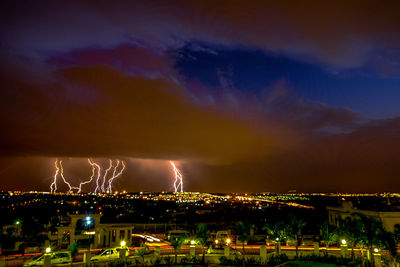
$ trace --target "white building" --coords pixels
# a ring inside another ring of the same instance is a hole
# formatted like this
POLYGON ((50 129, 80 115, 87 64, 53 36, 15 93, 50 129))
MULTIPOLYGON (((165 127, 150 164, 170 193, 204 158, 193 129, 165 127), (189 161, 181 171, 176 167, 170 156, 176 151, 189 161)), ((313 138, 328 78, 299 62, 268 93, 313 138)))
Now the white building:
POLYGON ((133 224, 106 224, 100 223, 101 215, 97 214, 91 215, 70 215, 71 221, 68 226, 57 227, 57 233, 49 233, 49 238, 51 243, 57 246, 68 246, 77 242, 91 243, 93 248, 114 247, 120 245, 121 241, 125 241, 127 245, 131 244, 133 229, 134 228, 133 224), (83 229, 83 230, 78 227, 82 222, 87 225, 87 230, 83 229))
POLYGON ((381 221, 385 230, 393 232, 395 228, 395 224, 400 226, 400 211, 380 211, 366 210, 358 209, 353 206, 352 202, 348 201, 344 201, 341 207, 327 207, 329 219, 329 224, 337 227, 339 223, 339 218, 343 220, 348 217, 353 213, 357 212, 369 217, 373 217, 381 221))

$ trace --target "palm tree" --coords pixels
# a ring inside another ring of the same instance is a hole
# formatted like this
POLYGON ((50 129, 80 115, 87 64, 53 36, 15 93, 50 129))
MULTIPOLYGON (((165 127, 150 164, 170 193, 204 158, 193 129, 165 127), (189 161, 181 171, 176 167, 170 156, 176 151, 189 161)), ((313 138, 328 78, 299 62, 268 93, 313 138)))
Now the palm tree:
POLYGON ((359 213, 352 213, 351 216, 354 219, 359 220, 359 229, 358 229, 360 237, 367 248, 369 253, 371 256, 371 260, 372 266, 374 266, 373 253, 373 246, 379 245, 381 241, 380 238, 382 236, 382 232, 384 232, 383 226, 381 221, 375 218, 371 217, 367 217, 366 215, 359 213))
MULTIPOLYGON (((274 223, 269 223, 265 225, 264 224, 263 230, 267 232, 268 236, 277 241, 278 242, 279 242, 286 239, 285 233, 285 222, 284 222, 280 220, 274 223)), ((278 252, 279 254, 279 250, 278 248, 278 252)))
POLYGON ((238 239, 238 240, 242 242, 243 258, 243 265, 245 265, 245 243, 249 240, 250 234, 250 230, 255 226, 251 224, 246 224, 240 221, 235 224, 235 228, 238 239))
POLYGON ((396 243, 400 243, 400 224, 396 224, 394 227, 394 236, 396 243))
POLYGON ((296 257, 298 257, 298 248, 302 238, 302 233, 303 229, 306 224, 306 221, 303 220, 294 216, 291 216, 291 217, 285 228, 286 229, 287 237, 292 239, 295 240, 296 252, 296 257))
POLYGON ((204 264, 205 262, 205 247, 207 244, 208 240, 210 236, 210 232, 208 229, 207 225, 202 223, 197 225, 197 230, 196 235, 199 241, 202 246, 202 260, 204 264))
POLYGON ((140 256, 142 259, 143 267, 145 264, 145 260, 144 258, 145 256, 148 252, 149 247, 145 244, 143 243, 139 246, 143 248, 136 250, 136 255, 140 256))
POLYGON ((173 238, 172 238, 170 242, 174 249, 175 255, 175 264, 176 266, 177 262, 178 249, 182 246, 183 242, 184 241, 182 236, 177 236, 173 238))
MULTIPOLYGON (((339 220, 339 226, 335 231, 338 237, 343 237, 349 245, 351 248, 351 256, 353 260, 354 258, 354 246, 359 245, 361 249, 364 245, 364 239, 360 229, 362 229, 362 223, 359 219, 350 217, 349 217, 344 220, 339 220)), ((362 250, 361 251, 363 254, 362 250)))
POLYGON ((325 221, 319 226, 320 230, 320 234, 322 239, 324 240, 326 249, 325 250, 325 255, 328 255, 328 249, 331 243, 337 240, 337 232, 333 230, 329 227, 329 225, 328 221, 325 221))
POLYGON ((393 266, 397 266, 397 263, 400 257, 399 256, 397 250, 397 242, 399 242, 395 239, 397 238, 396 233, 391 233, 386 231, 382 231, 384 232, 381 232, 379 238, 381 242, 381 246, 385 249, 389 251, 390 257, 393 264, 393 266))

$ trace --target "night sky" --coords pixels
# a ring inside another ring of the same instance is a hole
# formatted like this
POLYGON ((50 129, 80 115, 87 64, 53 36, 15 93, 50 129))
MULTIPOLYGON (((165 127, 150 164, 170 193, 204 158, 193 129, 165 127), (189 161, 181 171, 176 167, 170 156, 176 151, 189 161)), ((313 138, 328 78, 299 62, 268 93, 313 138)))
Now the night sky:
MULTIPOLYGON (((75 184, 87 179, 91 171, 86 158, 91 157, 105 167, 108 159, 121 159, 127 163, 126 171, 116 182, 116 189, 131 191, 172 190, 173 172, 168 161, 173 159, 184 175, 184 189, 188 191, 233 192, 284 192, 291 190, 310 192, 361 192, 400 191, 400 1, 395 1, 210 1, 3 1, 1 5, 0 48, 0 190, 48 190, 54 171, 55 158, 64 160, 65 174, 75 184)), ((86 192, 94 190, 91 185, 84 188, 86 192)), ((59 191, 67 190, 60 181, 59 191)))

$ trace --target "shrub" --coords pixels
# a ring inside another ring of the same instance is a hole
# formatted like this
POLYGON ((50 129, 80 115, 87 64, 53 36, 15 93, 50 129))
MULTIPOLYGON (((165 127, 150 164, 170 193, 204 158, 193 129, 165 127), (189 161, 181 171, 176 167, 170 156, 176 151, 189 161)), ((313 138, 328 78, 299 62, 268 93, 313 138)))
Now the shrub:
POLYGON ((160 257, 156 257, 153 262, 152 260, 151 263, 153 266, 157 266, 161 265, 162 259, 160 257))
POLYGON ((163 258, 166 265, 171 265, 173 261, 173 258, 169 256, 166 256, 168 257, 163 258))
POLYGON ((262 265, 261 264, 261 260, 262 259, 258 258, 250 257, 252 258, 248 258, 245 262, 245 265, 250 266, 262 265))
POLYGON ((279 255, 273 255, 268 258, 267 263, 269 265, 276 266, 288 261, 288 256, 285 254, 281 254, 279 255))
POLYGON ((224 256, 221 256, 219 259, 221 267, 222 266, 230 266, 234 265, 234 261, 224 256))

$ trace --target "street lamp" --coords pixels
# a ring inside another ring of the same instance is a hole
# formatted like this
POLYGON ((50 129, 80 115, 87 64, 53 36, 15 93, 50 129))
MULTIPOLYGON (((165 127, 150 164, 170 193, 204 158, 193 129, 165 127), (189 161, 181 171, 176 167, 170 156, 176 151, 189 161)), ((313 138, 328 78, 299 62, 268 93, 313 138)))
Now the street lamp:
POLYGON ((229 237, 226 241, 226 242, 229 247, 230 242, 231 244, 231 239, 229 237))
POLYGON ((190 244, 191 242, 191 245, 195 245, 196 241, 195 240, 191 240, 190 244))
MULTIPOLYGON (((90 228, 91 222, 92 224, 91 218, 92 217, 88 216, 86 218, 86 227, 88 231, 90 228)), ((90 251, 90 246, 91 242, 90 235, 88 235, 88 251, 90 251)))
POLYGON ((342 245, 346 245, 347 244, 346 240, 342 239, 341 241, 342 245))
POLYGON ((125 241, 121 241, 120 245, 122 246, 120 247, 125 247, 126 246, 126 242, 125 241))
POLYGON ((374 248, 374 252, 377 253, 379 252, 379 249, 378 248, 374 248))
POLYGON ((46 253, 50 253, 51 252, 51 248, 49 247, 48 246, 45 250, 46 253))

